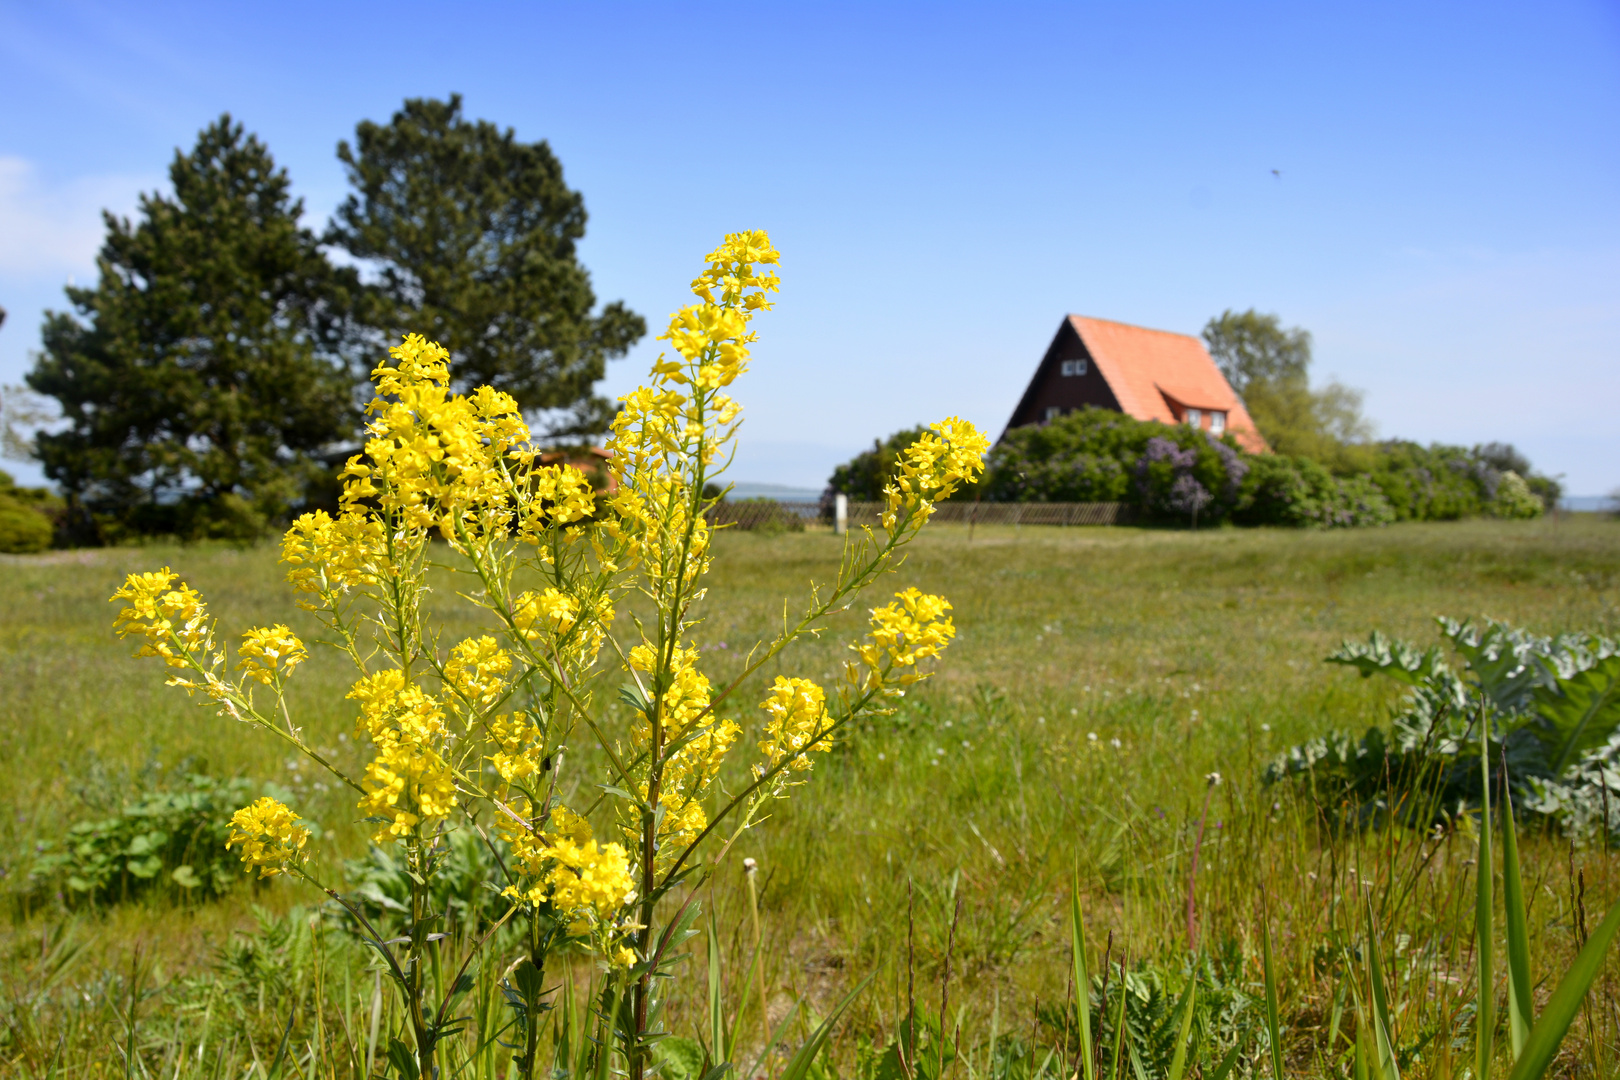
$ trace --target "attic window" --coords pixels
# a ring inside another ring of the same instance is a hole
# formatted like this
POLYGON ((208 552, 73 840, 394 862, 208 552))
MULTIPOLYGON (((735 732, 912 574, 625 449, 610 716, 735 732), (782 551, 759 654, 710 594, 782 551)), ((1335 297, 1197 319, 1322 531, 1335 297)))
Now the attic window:
POLYGON ((1066 377, 1071 376, 1084 376, 1087 372, 1087 359, 1082 358, 1061 361, 1061 375, 1066 377))
POLYGON ((1226 413, 1223 411, 1212 411, 1210 414, 1210 431, 1214 434, 1219 435, 1224 431, 1226 424, 1226 413))
POLYGON ((1188 408, 1185 413, 1185 422, 1189 425, 1195 428, 1201 427, 1202 413, 1200 409, 1194 408, 1188 408))
POLYGON ((1057 406, 1049 406, 1045 412, 1045 419, 1049 422, 1061 417, 1061 408, 1057 406))

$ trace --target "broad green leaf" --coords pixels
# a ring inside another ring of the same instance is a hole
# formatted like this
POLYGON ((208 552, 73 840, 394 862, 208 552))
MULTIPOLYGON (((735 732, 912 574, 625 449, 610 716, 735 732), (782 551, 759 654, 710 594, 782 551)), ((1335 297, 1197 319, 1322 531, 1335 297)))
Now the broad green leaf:
POLYGON ((1422 652, 1402 640, 1386 638, 1380 631, 1374 631, 1366 643, 1344 640, 1336 651, 1326 657, 1327 662, 1355 667, 1366 678, 1377 672, 1412 686, 1420 685, 1437 671, 1446 668, 1437 646, 1422 652))
POLYGON ((1620 653, 1599 660, 1590 667, 1567 678, 1559 678, 1553 686, 1538 685, 1532 693, 1533 706, 1541 721, 1535 730, 1546 751, 1548 763, 1554 775, 1560 774, 1587 752, 1604 744, 1620 725, 1620 653))
POLYGON ((1527 1039, 1524 1049, 1511 1071, 1509 1080, 1540 1080, 1555 1056, 1587 993, 1601 971, 1606 952, 1620 928, 1620 901, 1611 904, 1602 923, 1593 934, 1557 987, 1527 1039))

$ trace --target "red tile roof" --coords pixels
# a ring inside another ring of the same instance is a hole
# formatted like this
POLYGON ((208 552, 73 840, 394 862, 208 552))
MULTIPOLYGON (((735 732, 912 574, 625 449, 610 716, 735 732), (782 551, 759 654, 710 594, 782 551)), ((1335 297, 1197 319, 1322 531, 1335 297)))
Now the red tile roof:
POLYGON ((1177 423, 1184 408, 1224 411, 1227 415, 1227 427, 1241 447, 1254 454, 1269 450, 1243 405, 1199 339, 1190 336, 1071 314, 1069 320, 1126 414, 1138 419, 1177 423))

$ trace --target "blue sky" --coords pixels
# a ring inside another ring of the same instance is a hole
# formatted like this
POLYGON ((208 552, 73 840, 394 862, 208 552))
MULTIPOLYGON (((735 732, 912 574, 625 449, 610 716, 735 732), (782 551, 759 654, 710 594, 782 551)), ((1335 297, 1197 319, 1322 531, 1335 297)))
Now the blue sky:
MULTIPOLYGON (((750 417, 734 479, 819 487, 834 464, 891 430, 957 412, 998 433, 1062 315, 1075 312, 1194 334, 1221 309, 1258 307, 1316 335, 1316 375, 1360 387, 1381 435, 1452 443, 1511 440, 1579 495, 1620 486, 1620 8, 1611 3, 1250 5, 691 5, 33 4, 0 0, 0 306, 0 382, 19 382, 46 306, 62 307, 61 285, 92 278, 102 207, 126 213, 205 124, 227 110, 268 142, 319 229, 346 189, 334 146, 363 118, 385 121, 406 97, 464 93, 467 112, 551 142, 592 215, 582 254, 602 299, 623 298, 657 327, 679 304, 701 256, 725 230, 766 227, 784 253, 779 308, 762 320, 754 370, 737 389, 750 417)), ((610 368, 607 393, 634 386, 656 350, 651 338, 610 368)))

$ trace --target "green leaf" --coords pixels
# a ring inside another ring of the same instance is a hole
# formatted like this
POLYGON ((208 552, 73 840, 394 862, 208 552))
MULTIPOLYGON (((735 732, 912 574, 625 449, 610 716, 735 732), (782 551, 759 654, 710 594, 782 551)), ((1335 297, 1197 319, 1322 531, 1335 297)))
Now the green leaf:
POLYGON ((171 872, 171 879, 184 888, 189 889, 195 888, 202 884, 191 865, 181 865, 171 872))
POLYGON ((1486 725, 1482 714, 1480 723, 1482 788, 1477 867, 1476 922, 1478 985, 1476 1020, 1476 1077, 1483 1079, 1489 1076, 1495 1026, 1494 995, 1493 877, 1494 873, 1491 834, 1489 745, 1486 725))
POLYGON ((1384 973, 1380 947, 1370 898, 1367 905, 1368 962, 1372 996, 1373 1030, 1379 1073, 1387 1080, 1399 1080, 1399 1066, 1393 1042, 1391 1016, 1387 998, 1387 984, 1384 973))
POLYGON ((1190 1036, 1196 1011, 1197 993, 1197 970, 1189 981, 1178 1007, 1184 1009, 1182 1021, 1176 1043, 1168 1080, 1182 1080, 1189 1048, 1190 1036))
POLYGON ((813 1064, 826 1042, 836 1022, 870 984, 876 976, 875 971, 847 994, 790 1060, 779 1080, 805 1080, 813 1064))
POLYGON ((1504 903, 1506 918, 1508 972, 1508 1001, 1511 1042, 1514 1059, 1518 1059, 1534 1022, 1526 907, 1517 850, 1516 829, 1510 791, 1505 791, 1503 803, 1504 819, 1502 837, 1504 903))
POLYGON ((1284 1080, 1280 1034, 1279 1010, 1276 979, 1273 962, 1269 918, 1269 905, 1264 905, 1263 910, 1262 927, 1263 969, 1265 998, 1265 1015, 1274 1080, 1284 1080))
POLYGON ((1554 686, 1539 685, 1530 693, 1534 708, 1541 722, 1533 729, 1545 748, 1551 771, 1557 776, 1587 752, 1603 745, 1620 725, 1620 653, 1599 660, 1589 668, 1557 681, 1554 686))
POLYGON ((1555 1056, 1587 993, 1601 971, 1606 952, 1620 928, 1620 902, 1614 902, 1610 907, 1601 925, 1592 935, 1560 982, 1528 1037, 1523 1051, 1511 1071, 1509 1080, 1540 1080, 1555 1056))
POLYGON ((1086 961, 1086 944, 1083 918, 1080 901, 1080 885, 1077 866, 1072 875, 1070 921, 1074 988, 1085 1080, 1096 1080, 1092 1036, 1089 995, 1091 984, 1086 961))
POLYGON ((1374 631, 1366 644, 1347 640, 1326 658, 1326 662, 1355 667, 1365 679, 1375 673, 1387 675, 1409 685, 1418 686, 1437 672, 1446 669, 1437 646, 1421 652, 1406 642, 1385 637, 1380 631, 1374 631))

